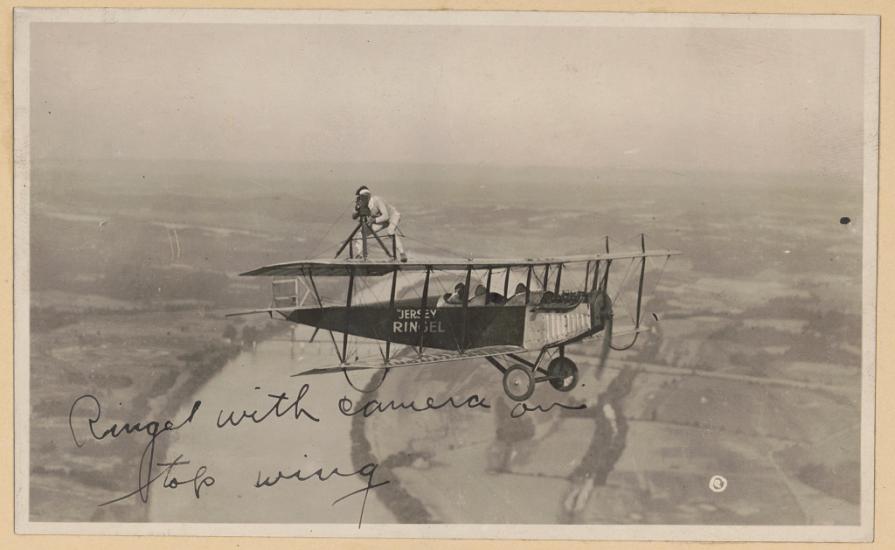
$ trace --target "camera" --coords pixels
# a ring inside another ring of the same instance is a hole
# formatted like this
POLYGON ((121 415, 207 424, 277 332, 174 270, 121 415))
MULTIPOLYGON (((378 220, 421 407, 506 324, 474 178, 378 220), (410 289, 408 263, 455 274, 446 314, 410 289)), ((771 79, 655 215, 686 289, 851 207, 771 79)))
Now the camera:
POLYGON ((371 216, 371 211, 369 207, 370 195, 368 194, 359 194, 356 198, 355 207, 355 211, 352 217, 353 219, 357 219, 360 217, 367 217, 371 216))

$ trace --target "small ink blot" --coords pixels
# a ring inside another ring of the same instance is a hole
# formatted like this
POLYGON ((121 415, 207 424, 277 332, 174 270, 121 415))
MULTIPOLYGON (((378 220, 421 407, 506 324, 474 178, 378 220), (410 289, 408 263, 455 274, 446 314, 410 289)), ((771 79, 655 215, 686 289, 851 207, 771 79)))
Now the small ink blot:
POLYGON ((851 219, 849 217, 845 216, 840 218, 840 224, 844 225, 848 225, 851 221, 851 219))

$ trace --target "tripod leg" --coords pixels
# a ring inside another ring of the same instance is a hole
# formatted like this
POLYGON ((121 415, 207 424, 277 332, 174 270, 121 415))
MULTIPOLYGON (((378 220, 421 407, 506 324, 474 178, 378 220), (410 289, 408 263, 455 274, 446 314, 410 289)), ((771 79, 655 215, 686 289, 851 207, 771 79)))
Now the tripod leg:
POLYGON ((393 261, 396 257, 394 254, 390 253, 388 249, 383 242, 381 238, 375 230, 371 232, 374 237, 388 257, 393 261))
MULTIPOLYGON (((342 244, 335 255, 335 258, 338 258, 347 245, 352 242, 352 241, 357 232, 357 231, 361 229, 361 224, 358 224, 348 237, 342 244)), ((349 252, 350 257, 354 257, 351 256, 352 252, 349 252)))
POLYGON ((368 256, 367 241, 367 218, 363 216, 361 224, 362 244, 362 257, 365 262, 368 256))

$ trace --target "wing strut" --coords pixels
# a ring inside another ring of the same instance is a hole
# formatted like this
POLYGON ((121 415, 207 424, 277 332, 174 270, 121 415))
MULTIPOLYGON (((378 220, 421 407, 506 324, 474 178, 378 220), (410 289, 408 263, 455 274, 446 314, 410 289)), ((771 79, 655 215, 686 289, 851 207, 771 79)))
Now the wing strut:
POLYGON ((485 305, 488 305, 489 301, 489 296, 491 292, 492 272, 494 268, 490 267, 488 269, 486 283, 485 305))
POLYGON ((389 363, 390 353, 391 337, 393 329, 395 312, 395 302, 396 284, 398 272, 397 268, 393 271, 393 275, 391 284, 389 304, 389 318, 390 320, 388 329, 386 333, 385 363, 389 363))
POLYGON ((558 296, 560 292, 561 278, 562 274, 563 264, 559 264, 556 277, 554 293, 558 296))
POLYGON ((504 284, 503 289, 503 295, 508 301, 510 297, 509 294, 509 286, 510 274, 511 270, 509 266, 507 266, 506 269, 504 284))
POLYGON ((532 274, 533 266, 529 264, 527 272, 526 285, 525 300, 525 304, 528 305, 530 300, 530 289, 532 274))
MULTIPOLYGON (((322 301, 312 274, 308 272, 308 278, 316 300, 320 309, 323 310, 324 308, 322 301)), ((332 342, 334 346, 337 357, 340 363, 344 363, 344 360, 342 356, 339 348, 336 342, 333 332, 330 330, 328 330, 332 342)))
POLYGON ((465 283, 465 296, 463 301, 462 310, 461 346, 460 351, 463 352, 467 349, 468 339, 467 331, 468 303, 470 299, 470 288, 472 267, 471 266, 467 268, 465 283))
POLYGON ((419 329, 419 354, 423 353, 425 329, 427 321, 426 320, 429 284, 431 268, 427 268, 426 271, 421 301, 420 312, 421 313, 418 327, 419 329))
MULTIPOLYGON (((608 278, 610 270, 612 263, 612 259, 607 259, 606 265, 602 283, 601 285, 603 292, 608 293, 608 278)), ((605 239, 605 246, 607 254, 609 253, 609 239, 608 235, 605 239)))
POLYGON ((587 292, 588 290, 591 265, 590 261, 589 260, 586 264, 585 276, 584 287, 584 291, 587 292))
POLYGON ((343 335, 342 354, 343 362, 347 361, 347 346, 350 327, 350 317, 352 301, 354 281, 355 276, 353 269, 349 273, 349 279, 346 303, 345 316, 345 322, 343 335))
MULTIPOLYGON (((636 313, 635 328, 640 329, 641 309, 642 298, 645 273, 646 260, 646 256, 641 258, 641 265, 636 306, 636 313)), ((646 249, 645 244, 645 236, 642 232, 641 237, 641 250, 645 253, 646 249)))
POLYGON ((596 260, 594 263, 592 286, 591 291, 596 292, 598 288, 600 263, 600 260, 596 260))

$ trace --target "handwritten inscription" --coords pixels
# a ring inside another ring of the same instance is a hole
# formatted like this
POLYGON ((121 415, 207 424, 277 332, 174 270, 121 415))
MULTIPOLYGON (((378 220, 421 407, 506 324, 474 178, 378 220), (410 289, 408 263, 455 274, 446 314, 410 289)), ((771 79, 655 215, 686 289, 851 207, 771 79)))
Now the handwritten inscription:
POLYGON ((374 482, 373 478, 378 464, 368 463, 354 471, 344 471, 338 468, 318 468, 309 473, 303 473, 300 468, 286 474, 281 470, 272 476, 265 476, 262 480, 262 473, 258 471, 258 476, 254 486, 258 488, 272 487, 282 480, 292 480, 302 482, 316 479, 324 483, 334 477, 349 477, 356 476, 366 478, 367 482, 365 487, 348 493, 337 498, 332 502, 333 506, 355 495, 363 494, 363 500, 360 511, 358 525, 359 529, 362 524, 368 493, 374 489, 386 485, 390 481, 374 482))
POLYGON ((77 408, 82 405, 93 412, 86 420, 91 439, 102 440, 109 437, 114 439, 124 435, 131 435, 137 433, 143 433, 150 436, 152 445, 158 436, 165 432, 178 430, 193 421, 202 403, 200 400, 195 401, 188 416, 180 423, 175 424, 173 420, 167 420, 163 423, 156 420, 132 423, 128 422, 122 424, 114 423, 109 427, 98 432, 97 428, 102 416, 102 407, 97 397, 91 394, 86 394, 78 397, 72 404, 69 414, 69 427, 76 446, 82 448, 85 442, 78 438, 74 424, 74 416, 77 408))
POLYGON ((278 394, 267 394, 274 401, 268 410, 262 413, 258 409, 248 410, 244 409, 236 418, 236 411, 230 411, 224 418, 224 409, 219 412, 216 424, 219 429, 229 426, 238 426, 246 419, 256 424, 261 423, 272 416, 278 418, 283 417, 291 411, 293 415, 293 419, 298 420, 304 417, 315 422, 319 422, 319 418, 300 406, 301 401, 306 395, 310 388, 309 384, 304 384, 300 389, 294 399, 290 399, 285 392, 278 394))
POLYGON ((556 402, 552 403, 546 407, 539 404, 533 406, 523 402, 524 403, 517 403, 510 412, 510 418, 518 418, 524 416, 526 413, 531 412, 546 413, 556 408, 568 410, 581 410, 586 408, 586 404, 572 405, 568 405, 556 402))
POLYGON ((425 333, 446 333, 445 329, 440 320, 434 319, 438 310, 429 308, 424 310, 419 308, 404 308, 397 310, 397 318, 392 325, 392 330, 394 334, 405 333, 418 333, 421 331, 425 333))
POLYGON ((103 506, 125 500, 136 495, 145 503, 149 500, 149 487, 163 476, 162 487, 166 489, 176 489, 182 485, 192 486, 195 499, 200 499, 202 487, 211 487, 216 482, 215 478, 207 473, 207 467, 203 465, 198 467, 191 478, 177 478, 174 474, 175 467, 189 465, 191 461, 183 460, 183 455, 179 455, 172 462, 158 462, 154 465, 162 469, 153 475, 152 463, 147 469, 145 478, 141 475, 139 485, 137 489, 121 496, 99 504, 98 506, 103 506))
MULTIPOLYGON (((164 434, 176 432, 196 422, 204 408, 201 400, 195 400, 190 408, 178 418, 109 422, 103 415, 103 407, 99 399, 90 393, 76 398, 69 411, 69 426, 73 442, 78 449, 90 442, 101 442, 123 438, 146 438, 146 444, 140 457, 135 487, 97 506, 104 506, 134 498, 146 504, 149 500, 150 489, 155 487, 159 490, 181 490, 198 500, 218 481, 209 467, 170 450, 165 454, 177 457, 170 461, 156 458, 156 443, 164 434)), ((219 408, 216 416, 205 419, 211 429, 232 430, 239 428, 243 430, 266 422, 289 421, 302 423, 321 423, 321 416, 309 409, 307 397, 312 387, 304 383, 298 390, 267 392, 268 402, 261 408, 219 408)), ((367 498, 370 491, 389 484, 389 480, 373 480, 378 464, 371 462, 358 467, 333 466, 295 467, 274 470, 271 474, 258 469, 256 480, 248 481, 256 489, 270 488, 285 481, 300 482, 325 482, 339 478, 359 478, 364 481, 364 486, 333 499, 334 506, 354 496, 362 497, 357 527, 362 524, 367 498)), ((419 413, 444 409, 488 410, 492 408, 486 398, 472 394, 466 397, 453 396, 441 398, 431 396, 407 400, 387 400, 369 399, 356 401, 344 395, 337 402, 337 410, 342 416, 367 418, 384 413, 419 413)), ((530 413, 547 413, 555 409, 580 410, 586 405, 568 405, 555 402, 543 405, 516 404, 508 414, 515 419, 530 413)), ((401 322, 433 322, 434 310, 408 309, 400 314, 401 322)), ((179 440, 183 442, 189 433, 181 433, 179 440)))
MULTIPOLYGON (((149 435, 149 440, 142 452, 138 468, 138 485, 136 489, 122 496, 100 504, 102 506, 137 495, 144 504, 149 501, 149 487, 164 474, 165 480, 162 485, 167 488, 175 488, 183 483, 172 477, 172 471, 177 466, 189 464, 189 461, 180 461, 181 457, 170 463, 155 462, 156 443, 159 437, 166 433, 176 431, 193 422, 202 404, 199 399, 194 402, 187 417, 177 424, 170 419, 163 422, 156 420, 137 422, 114 423, 106 429, 98 429, 102 416, 102 406, 97 397, 89 393, 76 398, 70 409, 68 421, 71 434, 75 444, 79 448, 83 447, 89 439, 99 441, 140 434, 149 435), (88 410, 87 425, 88 438, 79 438, 77 433, 86 431, 75 429, 75 413, 78 408, 88 410), (154 467, 163 468, 158 474, 153 475, 154 467)), ((199 499, 201 486, 211 486, 214 482, 214 478, 205 475, 206 467, 200 465, 193 478, 188 481, 196 484, 195 495, 199 499)))
POLYGON ((385 402, 373 399, 356 406, 350 398, 343 396, 338 403, 339 410, 343 415, 350 416, 360 415, 364 417, 369 417, 378 413, 401 410, 411 412, 421 412, 429 410, 437 410, 447 406, 455 409, 464 408, 474 409, 479 408, 489 409, 490 405, 482 398, 474 394, 463 400, 457 400, 453 396, 438 402, 431 396, 426 398, 424 403, 419 404, 414 400, 397 402, 393 400, 385 402))

